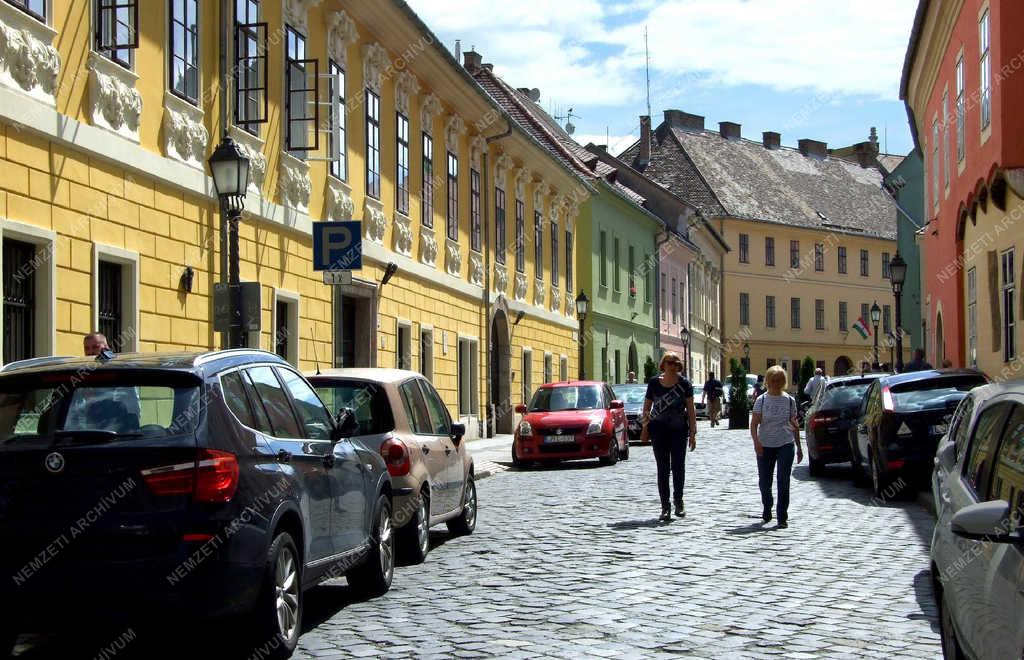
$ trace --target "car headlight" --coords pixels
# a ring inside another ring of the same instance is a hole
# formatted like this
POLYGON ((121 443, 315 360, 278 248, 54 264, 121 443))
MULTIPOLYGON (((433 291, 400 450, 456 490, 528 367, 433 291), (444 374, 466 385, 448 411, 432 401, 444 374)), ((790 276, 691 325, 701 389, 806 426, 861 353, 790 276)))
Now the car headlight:
POLYGON ((587 430, 587 435, 598 435, 602 433, 603 429, 603 420, 594 420, 589 423, 587 430))
POLYGON ((519 429, 519 433, 520 437, 528 437, 533 435, 532 428, 531 424, 527 421, 524 420, 520 422, 519 429))

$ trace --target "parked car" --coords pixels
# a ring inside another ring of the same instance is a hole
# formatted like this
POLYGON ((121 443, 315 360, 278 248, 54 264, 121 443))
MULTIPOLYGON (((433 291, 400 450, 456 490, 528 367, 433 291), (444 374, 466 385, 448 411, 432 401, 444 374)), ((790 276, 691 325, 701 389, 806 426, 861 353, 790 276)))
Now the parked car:
POLYGON ((805 414, 805 434, 808 452, 810 475, 819 477, 824 471, 824 465, 850 461, 850 451, 849 434, 870 385, 881 374, 866 374, 862 376, 836 377, 824 383, 817 390, 814 397, 808 404, 805 414))
POLYGON ((346 575, 351 585, 368 594, 384 594, 392 584, 394 547, 391 522, 391 481, 382 457, 351 437, 357 422, 348 410, 333 416, 299 372, 275 355, 249 349, 199 354, 126 354, 95 358, 59 358, 0 374, 0 561, 4 601, 19 604, 0 620, 1 652, 9 652, 24 622, 14 616, 41 611, 49 621, 65 610, 77 619, 91 614, 103 618, 169 609, 199 616, 241 615, 250 621, 244 630, 275 657, 290 657, 302 629, 303 591, 323 580, 346 575), (55 539, 62 539, 60 551, 51 553, 55 539))
POLYGON ((385 459, 392 482, 393 522, 397 530, 399 549, 412 563, 422 562, 428 553, 430 528, 445 522, 452 533, 469 534, 475 530, 477 503, 473 461, 462 440, 465 433, 464 424, 454 423, 440 396, 431 383, 418 373, 404 370, 367 368, 328 370, 307 378, 330 408, 349 408, 354 411, 358 427, 355 437, 371 450, 376 451, 385 459))
POLYGON ((626 429, 626 419, 621 400, 616 399, 611 387, 601 382, 583 381, 544 384, 535 393, 529 405, 518 405, 515 412, 523 415, 515 431, 512 449, 513 465, 521 466, 528 462, 556 462, 564 460, 598 458, 603 465, 613 465, 619 460, 628 460, 629 447, 626 429))
POLYGON ((942 646, 945 658, 1003 659, 1024 657, 1024 546, 1024 411, 1024 380, 975 389, 960 406, 936 460, 933 481, 936 492, 937 523, 934 528, 931 550, 931 569, 940 616, 942 646))
POLYGON ((696 416, 697 419, 708 419, 707 401, 701 402, 703 392, 703 385, 693 385, 694 397, 694 404, 696 416))
MULTIPOLYGON (((723 383, 722 416, 723 419, 729 417, 730 405, 731 381, 727 379, 723 383)), ((756 383, 756 376, 753 382, 750 381, 750 374, 747 377, 747 395, 750 407, 752 408, 754 400, 754 383, 756 383)))
POLYGON ((647 388, 647 384, 620 384, 612 386, 615 397, 623 402, 627 425, 627 435, 629 440, 639 440, 642 428, 641 419, 647 388))
POLYGON ((946 432, 953 413, 967 392, 989 381, 982 372, 972 369, 941 369, 882 376, 871 384, 850 434, 850 447, 855 481, 869 480, 877 496, 891 496, 888 488, 902 477, 914 480, 923 480, 930 476, 938 441, 946 432))

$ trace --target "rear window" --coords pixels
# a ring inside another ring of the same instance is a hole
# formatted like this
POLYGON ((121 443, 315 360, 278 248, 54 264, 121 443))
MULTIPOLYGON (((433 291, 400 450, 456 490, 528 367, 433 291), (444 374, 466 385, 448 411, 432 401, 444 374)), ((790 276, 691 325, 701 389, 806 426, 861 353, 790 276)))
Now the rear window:
POLYGON ((987 384, 983 376, 959 376, 932 379, 899 384, 890 387, 896 409, 902 412, 911 412, 927 410, 937 410, 954 406, 960 402, 967 392, 975 388, 987 384))
POLYGON ((336 413, 343 408, 352 408, 359 426, 358 435, 373 435, 386 433, 394 430, 394 421, 385 391, 378 384, 356 381, 335 381, 328 385, 313 381, 314 388, 330 412, 336 413))
POLYGON ((826 392, 819 407, 825 409, 832 409, 855 408, 860 406, 871 382, 860 382, 841 386, 830 387, 826 392))
POLYGON ((615 396, 625 404, 643 404, 646 394, 646 386, 622 386, 614 388, 615 396))

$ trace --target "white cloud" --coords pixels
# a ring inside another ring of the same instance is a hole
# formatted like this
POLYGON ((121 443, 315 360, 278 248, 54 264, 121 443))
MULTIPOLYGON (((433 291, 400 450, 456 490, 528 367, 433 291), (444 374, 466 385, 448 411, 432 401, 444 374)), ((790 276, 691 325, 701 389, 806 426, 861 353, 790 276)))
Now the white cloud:
POLYGON ((585 146, 589 143, 597 145, 602 145, 607 144, 609 153, 616 155, 620 153, 633 144, 637 138, 632 135, 614 135, 608 136, 605 134, 576 134, 572 136, 578 143, 585 146))

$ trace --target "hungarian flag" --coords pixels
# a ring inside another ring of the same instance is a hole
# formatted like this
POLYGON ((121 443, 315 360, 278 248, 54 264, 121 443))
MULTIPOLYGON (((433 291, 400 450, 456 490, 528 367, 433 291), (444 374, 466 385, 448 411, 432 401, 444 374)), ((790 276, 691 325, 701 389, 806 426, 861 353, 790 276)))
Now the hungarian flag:
POLYGON ((863 319, 863 317, 859 317, 852 327, 855 331, 859 333, 863 339, 867 339, 872 334, 870 329, 863 319))

